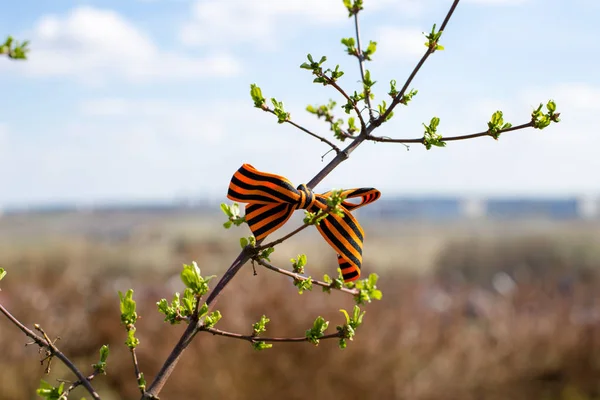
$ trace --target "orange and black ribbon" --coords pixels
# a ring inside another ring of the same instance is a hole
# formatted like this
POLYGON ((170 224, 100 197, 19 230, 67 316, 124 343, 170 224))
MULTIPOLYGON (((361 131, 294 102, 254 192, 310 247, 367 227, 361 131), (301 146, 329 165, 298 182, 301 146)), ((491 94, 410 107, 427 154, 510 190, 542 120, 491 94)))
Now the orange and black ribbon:
MULTIPOLYGON (((332 193, 314 194, 312 190, 302 183, 297 189, 284 177, 259 171, 249 164, 244 164, 233 176, 229 186, 227 197, 234 201, 247 203, 245 219, 256 239, 261 240, 284 225, 295 210, 304 209, 310 212, 315 212, 328 209, 326 200, 332 193)), ((380 192, 374 188, 346 189, 341 194, 347 199, 360 197, 360 203, 354 203, 344 200, 340 206, 344 217, 330 214, 316 226, 323 237, 338 254, 338 261, 345 282, 353 281, 359 278, 362 261, 362 245, 364 238, 364 232, 355 218, 351 215, 350 211, 375 201, 380 197, 380 192)))

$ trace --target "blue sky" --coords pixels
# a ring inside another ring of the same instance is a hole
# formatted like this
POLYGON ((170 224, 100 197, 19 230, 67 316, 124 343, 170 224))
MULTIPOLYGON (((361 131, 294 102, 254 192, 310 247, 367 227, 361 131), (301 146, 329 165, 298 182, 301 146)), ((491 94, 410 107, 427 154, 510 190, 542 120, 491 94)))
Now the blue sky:
MULTIPOLYGON (((278 1, 274 0, 179 0, 43 1, 23 0, 3 5, 0 34, 31 40, 30 60, 21 63, 0 58, 0 207, 73 201, 91 205, 107 201, 139 201, 197 197, 224 199, 231 174, 245 161, 262 170, 282 174, 298 184, 309 180, 324 165, 320 158, 329 148, 290 126, 277 124, 272 116, 252 107, 248 85, 258 83, 266 96, 283 100, 294 121, 331 138, 327 126, 304 111, 306 105, 341 99, 332 89, 312 84, 311 74, 298 68, 309 52, 316 56, 327 55, 331 66, 339 63, 346 74, 339 82, 351 92, 359 87, 357 61, 345 54, 339 40, 354 33, 341 0, 278 1)), ((421 137, 421 123, 440 116, 440 132, 447 136, 482 131, 492 113, 500 108, 512 124, 527 122, 532 108, 552 97, 562 114, 562 122, 543 131, 529 130, 506 134, 497 142, 489 138, 450 143, 444 150, 391 144, 365 143, 319 186, 322 191, 342 187, 373 186, 388 194, 527 195, 600 195, 600 157, 596 156, 595 136, 600 133, 594 121, 600 112, 600 47, 595 35, 600 6, 596 0, 462 0, 441 41, 446 50, 433 55, 412 84, 419 92, 410 106, 397 110, 395 118, 375 133, 391 137, 421 137)), ((390 78, 403 83, 425 49, 421 33, 442 20, 451 0, 366 0, 361 22, 363 42, 378 41, 378 50, 368 67, 376 81, 377 100, 385 99, 390 78)))

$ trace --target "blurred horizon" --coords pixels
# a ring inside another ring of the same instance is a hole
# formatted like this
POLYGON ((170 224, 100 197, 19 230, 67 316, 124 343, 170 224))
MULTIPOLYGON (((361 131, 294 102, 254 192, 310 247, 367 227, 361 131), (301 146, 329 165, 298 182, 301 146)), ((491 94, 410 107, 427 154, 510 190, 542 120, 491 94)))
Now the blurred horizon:
MULTIPOLYGON (((502 219, 521 218, 554 219, 564 220, 575 219, 600 219, 600 197, 580 196, 481 196, 417 195, 383 195, 381 199, 367 208, 356 212, 367 218, 375 219, 382 218, 440 221, 480 218, 502 219)), ((0 215, 48 213, 129 212, 193 212, 202 215, 220 216, 219 203, 232 203, 225 196, 222 200, 206 197, 204 198, 178 198, 163 200, 152 200, 138 201, 134 200, 83 202, 49 202, 38 204, 21 204, 0 208, 0 215)))

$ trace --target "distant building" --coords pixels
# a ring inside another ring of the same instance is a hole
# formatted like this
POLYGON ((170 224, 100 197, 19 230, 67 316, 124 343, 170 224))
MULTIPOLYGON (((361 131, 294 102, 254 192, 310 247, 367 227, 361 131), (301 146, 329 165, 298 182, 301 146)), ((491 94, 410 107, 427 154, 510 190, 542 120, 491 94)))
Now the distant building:
POLYGON ((600 199, 593 197, 585 196, 587 197, 582 197, 579 201, 578 208, 578 212, 581 217, 585 219, 596 219, 600 218, 600 199))
POLYGON ((463 217, 463 212, 461 203, 461 199, 457 198, 429 197, 431 198, 405 198, 399 197, 390 199, 382 199, 360 210, 362 215, 369 217, 380 218, 425 220, 439 220, 458 219, 463 217))
POLYGON ((574 198, 568 199, 520 199, 488 199, 486 202, 486 217, 494 219, 538 218, 555 219, 576 219, 580 218, 578 200, 574 198))

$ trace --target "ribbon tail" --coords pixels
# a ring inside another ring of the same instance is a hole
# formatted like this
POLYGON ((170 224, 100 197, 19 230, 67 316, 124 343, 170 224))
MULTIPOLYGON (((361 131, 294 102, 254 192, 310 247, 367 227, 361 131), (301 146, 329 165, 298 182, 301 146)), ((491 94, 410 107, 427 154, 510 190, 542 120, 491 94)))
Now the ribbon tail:
POLYGON ((360 226, 353 216, 346 210, 344 210, 344 218, 333 214, 329 215, 317 225, 317 229, 323 237, 338 254, 338 263, 343 275, 345 283, 360 278, 360 270, 362 263, 362 246, 364 234, 360 226))

